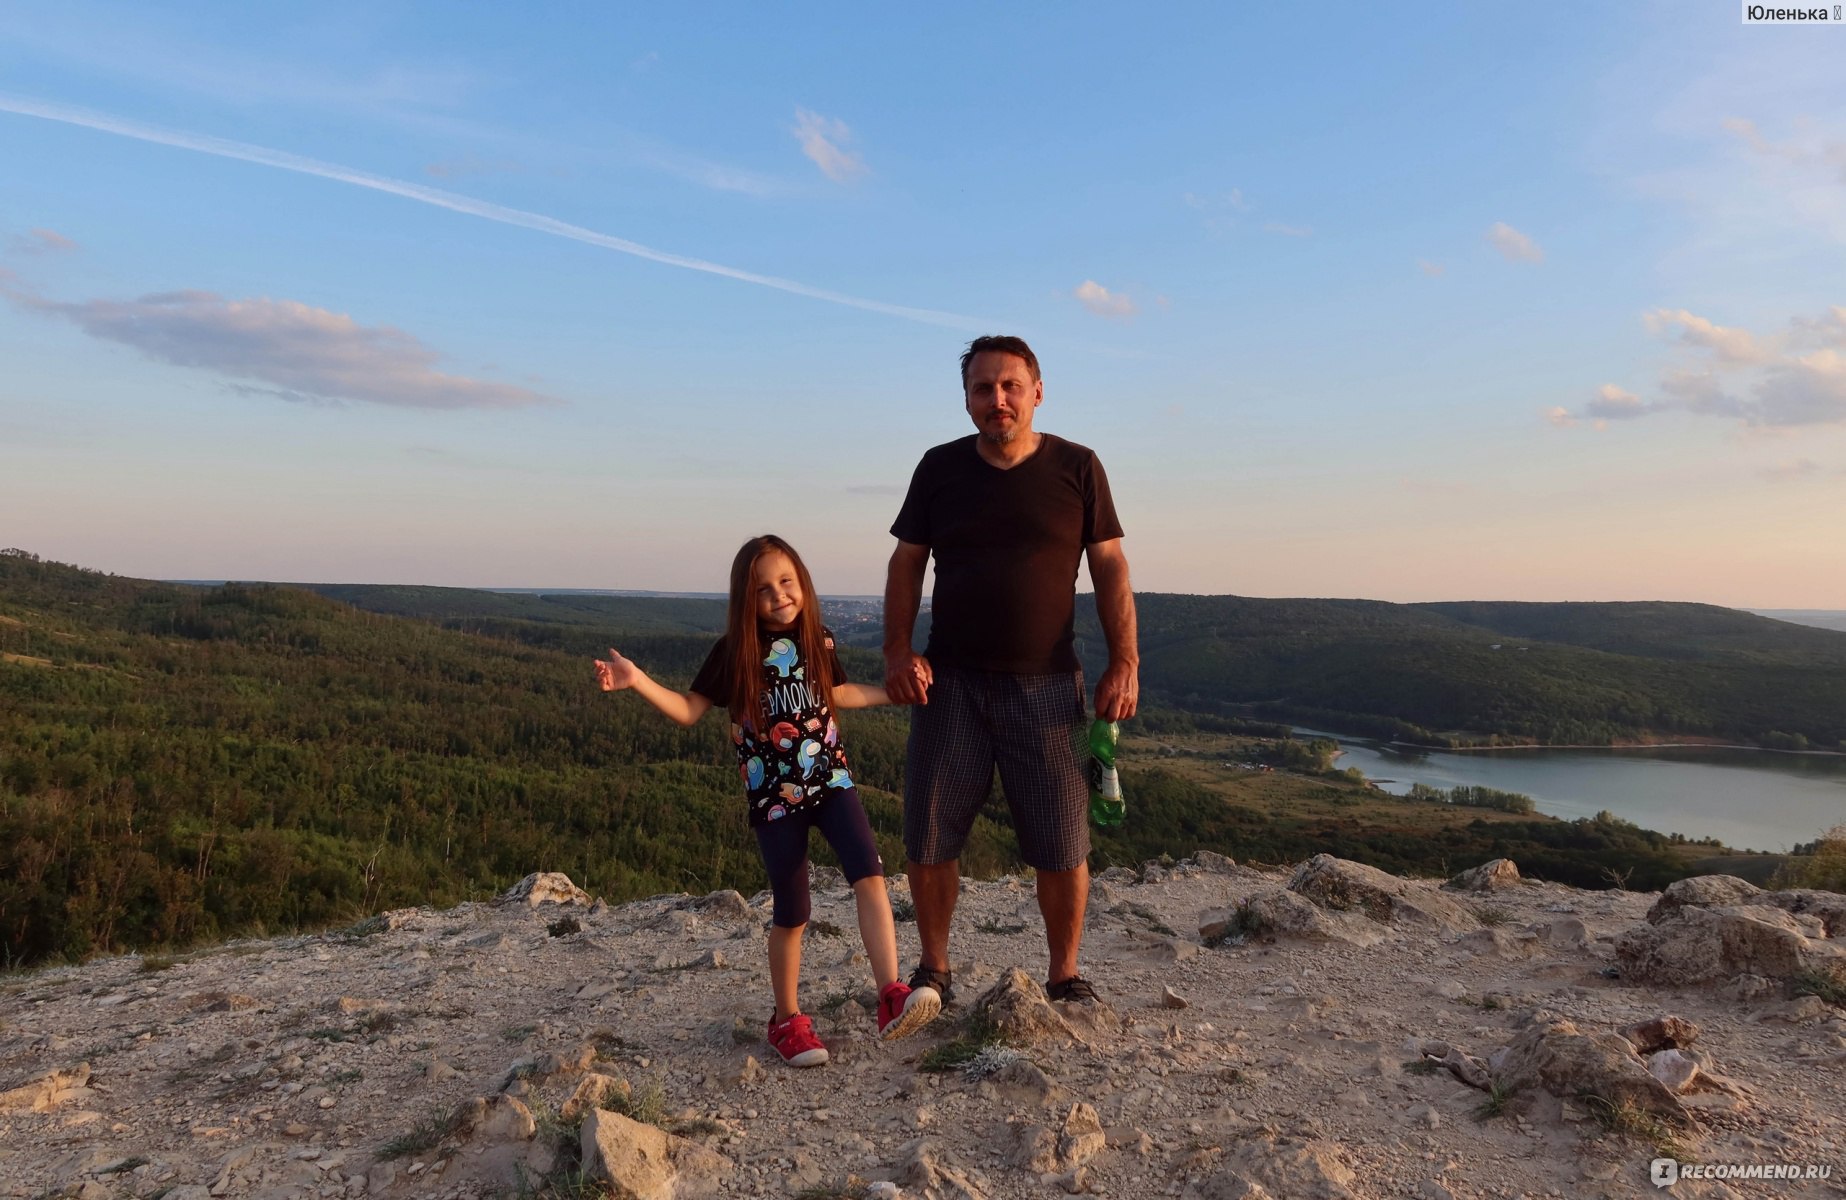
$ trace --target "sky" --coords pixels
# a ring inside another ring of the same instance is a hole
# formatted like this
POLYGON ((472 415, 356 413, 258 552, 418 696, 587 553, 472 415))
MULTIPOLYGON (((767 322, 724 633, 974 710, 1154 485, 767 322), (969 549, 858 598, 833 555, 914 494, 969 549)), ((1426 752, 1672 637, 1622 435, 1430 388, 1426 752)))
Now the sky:
POLYGON ((1683 600, 1768 609, 1846 607, 1846 28, 1743 25, 1736 1, 1520 6, 1457 4, 1062 6, 471 6, 336 0, 306 7, 8 0, 0 20, 0 546, 139 577, 720 591, 735 547, 761 531, 788 537, 827 594, 878 593, 905 484, 924 449, 970 433, 955 364, 969 337, 1004 331, 1029 338, 1045 371, 1038 428, 1095 448, 1110 476, 1137 590, 1386 599, 1683 600))

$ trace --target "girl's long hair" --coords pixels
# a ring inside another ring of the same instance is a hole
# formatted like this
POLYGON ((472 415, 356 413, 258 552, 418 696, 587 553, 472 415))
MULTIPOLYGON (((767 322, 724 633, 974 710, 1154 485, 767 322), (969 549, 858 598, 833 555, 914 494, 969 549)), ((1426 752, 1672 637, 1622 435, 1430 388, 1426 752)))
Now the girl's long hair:
POLYGON ((819 704, 831 707, 834 681, 821 621, 820 606, 808 570, 792 546, 778 536, 767 534, 747 540, 732 562, 726 635, 732 685, 729 710, 732 720, 765 735, 766 713, 762 698, 769 683, 764 663, 765 652, 756 612, 754 571, 759 558, 777 550, 788 557, 804 598, 794 626, 786 635, 797 641, 805 669, 805 682, 819 704))

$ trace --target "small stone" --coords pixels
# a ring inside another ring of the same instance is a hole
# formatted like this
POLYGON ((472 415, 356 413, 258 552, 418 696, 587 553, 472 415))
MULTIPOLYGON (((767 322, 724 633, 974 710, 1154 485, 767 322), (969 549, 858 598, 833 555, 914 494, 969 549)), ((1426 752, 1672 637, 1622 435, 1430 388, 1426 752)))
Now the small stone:
POLYGON ((1647 1060, 1648 1072, 1673 1092, 1682 1092, 1691 1087, 1699 1072, 1697 1064, 1677 1049, 1665 1049, 1650 1055, 1647 1060))
POLYGON ((1163 986, 1160 1002, 1164 1007, 1172 1009, 1183 1009, 1189 1007, 1190 1002, 1175 992, 1171 986, 1163 986))
POLYGON ((335 1107, 336 1101, 334 1097, 329 1095, 321 1097, 318 1101, 318 1107, 325 1110, 335 1107))

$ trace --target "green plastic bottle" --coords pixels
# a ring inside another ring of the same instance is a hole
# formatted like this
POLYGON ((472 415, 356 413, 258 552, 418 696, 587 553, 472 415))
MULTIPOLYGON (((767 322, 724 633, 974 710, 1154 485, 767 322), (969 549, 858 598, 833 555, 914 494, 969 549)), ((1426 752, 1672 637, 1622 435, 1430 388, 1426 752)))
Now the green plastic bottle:
POLYGON ((1115 762, 1115 754, 1119 729, 1115 723, 1098 718, 1091 723, 1088 737, 1091 759, 1089 771, 1090 787, 1090 816, 1093 824, 1099 828, 1110 828, 1121 825, 1125 816, 1125 803, 1115 762))

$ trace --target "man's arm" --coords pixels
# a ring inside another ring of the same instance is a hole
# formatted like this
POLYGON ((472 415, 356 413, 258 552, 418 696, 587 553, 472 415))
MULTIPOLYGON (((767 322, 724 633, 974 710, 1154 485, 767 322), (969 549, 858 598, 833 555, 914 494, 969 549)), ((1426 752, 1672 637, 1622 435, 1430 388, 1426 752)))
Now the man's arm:
POLYGON ((1138 702, 1138 648, 1135 607, 1127 561, 1119 538, 1089 544, 1086 548, 1090 576, 1095 590, 1098 616, 1109 648, 1108 664, 1095 690, 1095 707, 1098 718, 1115 722, 1134 716, 1138 702))
POLYGON ((886 663, 885 688, 892 703, 927 703, 927 691, 933 680, 927 659, 915 653, 911 643, 920 606, 922 586, 930 551, 928 546, 899 540, 889 563, 884 603, 884 635, 883 650, 886 663))

